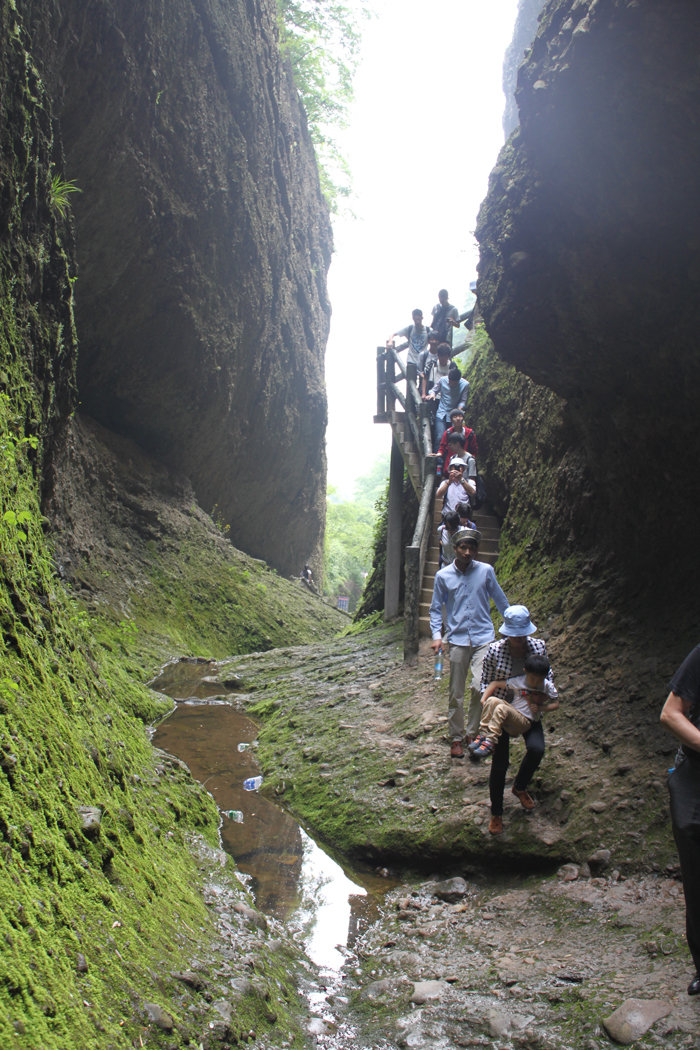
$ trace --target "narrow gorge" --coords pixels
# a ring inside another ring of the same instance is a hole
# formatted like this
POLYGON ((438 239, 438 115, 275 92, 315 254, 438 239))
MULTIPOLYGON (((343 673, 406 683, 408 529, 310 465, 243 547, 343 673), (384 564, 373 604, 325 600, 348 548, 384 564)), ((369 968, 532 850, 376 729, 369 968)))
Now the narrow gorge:
MULTIPOLYGON (((505 835, 488 835, 488 771, 448 757, 446 680, 437 681, 425 639, 415 667, 403 662, 402 621, 382 622, 387 522, 377 525, 375 563, 354 621, 297 578, 305 562, 323 579, 327 404, 323 365, 332 311, 326 281, 333 250, 331 216, 275 0, 144 0, 2 0, 0 201, 2 504, 0 527, 0 1046, 9 1050, 223 1050, 235 1046, 392 1050, 398 1047, 600 1050, 614 1042, 698 1048, 699 1005, 685 995, 690 965, 665 778, 677 745, 657 722, 671 675, 698 640, 697 469, 700 91, 700 10, 686 0, 521 0, 504 72, 506 137, 478 217, 478 311, 462 357, 488 507, 502 525, 496 574, 510 601, 526 604, 550 653, 563 706, 547 718, 547 753, 532 785, 537 809, 529 815, 507 794, 505 835), (627 1040, 614 1011, 637 998, 645 1003, 635 1036, 627 1040)), ((410 545, 419 506, 406 474, 401 546, 410 545)), ((373 333, 365 331, 367 383, 374 384, 373 333)))

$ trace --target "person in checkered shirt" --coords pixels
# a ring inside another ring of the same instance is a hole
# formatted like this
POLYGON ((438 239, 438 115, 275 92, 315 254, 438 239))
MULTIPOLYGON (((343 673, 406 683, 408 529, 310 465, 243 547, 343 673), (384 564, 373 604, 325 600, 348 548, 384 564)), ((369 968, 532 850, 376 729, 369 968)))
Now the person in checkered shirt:
MULTIPOLYGON (((522 674, 526 657, 532 654, 547 656, 545 641, 531 637, 537 629, 530 619, 529 609, 521 605, 507 607, 504 613, 504 621, 498 631, 506 637, 490 644, 483 661, 480 689, 482 694, 491 682, 504 681, 522 674)), ((541 721, 536 721, 523 736, 526 752, 514 781, 512 790, 525 810, 529 811, 535 808, 535 802, 526 790, 544 756, 545 740, 541 721)), ((503 830, 504 793, 506 776, 509 765, 509 735, 505 731, 499 739, 493 754, 489 784, 492 815, 488 830, 493 834, 500 834, 503 830)), ((497 689, 494 694, 506 700, 506 689, 497 689)), ((551 667, 546 677, 553 684, 551 667)))

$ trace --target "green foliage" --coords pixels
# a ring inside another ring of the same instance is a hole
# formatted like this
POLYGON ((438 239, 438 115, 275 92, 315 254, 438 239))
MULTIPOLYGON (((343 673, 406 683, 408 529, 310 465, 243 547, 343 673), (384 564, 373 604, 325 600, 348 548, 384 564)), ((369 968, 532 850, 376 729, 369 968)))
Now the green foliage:
POLYGON ((59 175, 54 175, 51 180, 50 195, 49 199, 52 207, 64 218, 66 211, 70 204, 69 198, 71 194, 82 193, 82 191, 77 185, 75 180, 65 180, 59 175))
POLYGON ((384 496, 390 467, 390 452, 388 451, 376 459, 370 471, 356 480, 354 491, 354 498, 356 502, 376 509, 376 502, 384 496))
POLYGON ((310 134, 316 150, 322 189, 332 211, 338 211, 338 200, 350 195, 350 179, 348 166, 333 136, 333 130, 347 127, 349 107, 353 98, 352 79, 356 69, 361 38, 361 21, 369 15, 368 0, 350 0, 346 4, 323 0, 278 0, 280 35, 282 46, 290 61, 295 81, 307 115, 310 134))
POLYGON ((328 500, 324 552, 324 593, 330 595, 347 594, 350 598, 350 609, 354 610, 364 585, 365 576, 371 565, 374 522, 374 512, 372 508, 355 502, 339 502, 333 500, 334 490, 330 487, 328 500))

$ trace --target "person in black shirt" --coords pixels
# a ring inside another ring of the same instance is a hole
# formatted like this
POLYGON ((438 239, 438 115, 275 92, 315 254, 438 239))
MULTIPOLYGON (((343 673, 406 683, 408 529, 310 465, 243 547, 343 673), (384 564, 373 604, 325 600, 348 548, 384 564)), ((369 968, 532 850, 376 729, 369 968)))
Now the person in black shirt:
POLYGON ((700 995, 700 646, 697 646, 688 656, 670 682, 670 693, 661 712, 661 722, 681 743, 681 748, 677 754, 674 768, 669 775, 668 782, 673 833, 679 855, 686 906, 686 928, 688 944, 697 974, 688 987, 688 995, 700 995))

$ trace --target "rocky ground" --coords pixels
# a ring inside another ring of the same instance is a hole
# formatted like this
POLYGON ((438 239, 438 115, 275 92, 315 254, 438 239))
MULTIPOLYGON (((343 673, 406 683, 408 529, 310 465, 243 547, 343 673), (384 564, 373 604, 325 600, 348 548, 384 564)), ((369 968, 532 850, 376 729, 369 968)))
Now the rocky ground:
POLYGON ((610 1040, 647 1046, 699 1047, 700 1003, 687 997, 686 986, 692 973, 683 933, 682 887, 673 879, 658 875, 624 877, 609 867, 596 877, 583 877, 578 865, 567 865, 548 878, 512 876, 502 879, 466 872, 466 880, 407 882, 388 894, 379 919, 354 945, 338 987, 332 987, 316 1008, 325 1026, 317 1044, 328 1047, 444 1048, 479 1047, 593 1050, 610 1045, 610 1040), (355 1028, 354 1042, 347 1042, 348 1028, 355 1028))
MULTIPOLYGON (((505 834, 489 836, 488 765, 450 759, 446 735, 447 680, 433 681, 430 654, 425 647, 417 669, 404 668, 398 628, 381 628, 325 644, 244 656, 227 663, 221 673, 241 675, 248 710, 261 721, 260 756, 269 792, 274 792, 314 833, 346 855, 375 864, 400 864, 430 871, 466 861, 508 871, 515 862, 533 870, 569 862, 581 863, 598 850, 610 850, 615 867, 625 874, 663 869, 674 860, 664 778, 676 747, 658 727, 658 714, 670 668, 656 666, 644 685, 658 677, 656 710, 638 693, 628 669, 643 663, 631 645, 614 660, 599 649, 594 661, 571 629, 562 629, 554 618, 548 643, 563 707, 546 721, 547 753, 532 787, 538 807, 527 815, 506 787, 505 834)), ((522 742, 512 743, 512 766, 522 754, 522 742)))
MULTIPOLYGON (((240 676, 238 701, 261 725, 259 754, 265 778, 263 790, 290 809, 319 839, 385 873, 392 888, 378 902, 377 919, 351 944, 342 973, 314 973, 297 965, 298 987, 311 1009, 300 1038, 326 1048, 469 1047, 593 1050, 615 1042, 699 1048, 700 1004, 685 995, 692 969, 685 941, 682 888, 670 837, 663 775, 674 745, 658 734, 625 732, 613 715, 602 747, 590 722, 597 708, 578 702, 593 688, 615 687, 617 670, 593 681, 575 670, 577 653, 572 633, 554 626, 548 644, 556 667, 566 661, 562 710, 548 722, 548 752, 535 785, 536 811, 527 815, 506 789, 505 833, 497 838, 488 834, 488 767, 450 758, 445 733, 446 683, 432 680, 430 656, 424 651, 417 671, 403 668, 398 628, 380 628, 323 644, 241 656, 216 666, 221 681, 240 676)), ((217 994, 226 999, 230 975, 216 972, 217 994)), ((278 1042, 272 1027, 263 1046, 287 1046, 291 1035, 278 1042)))

